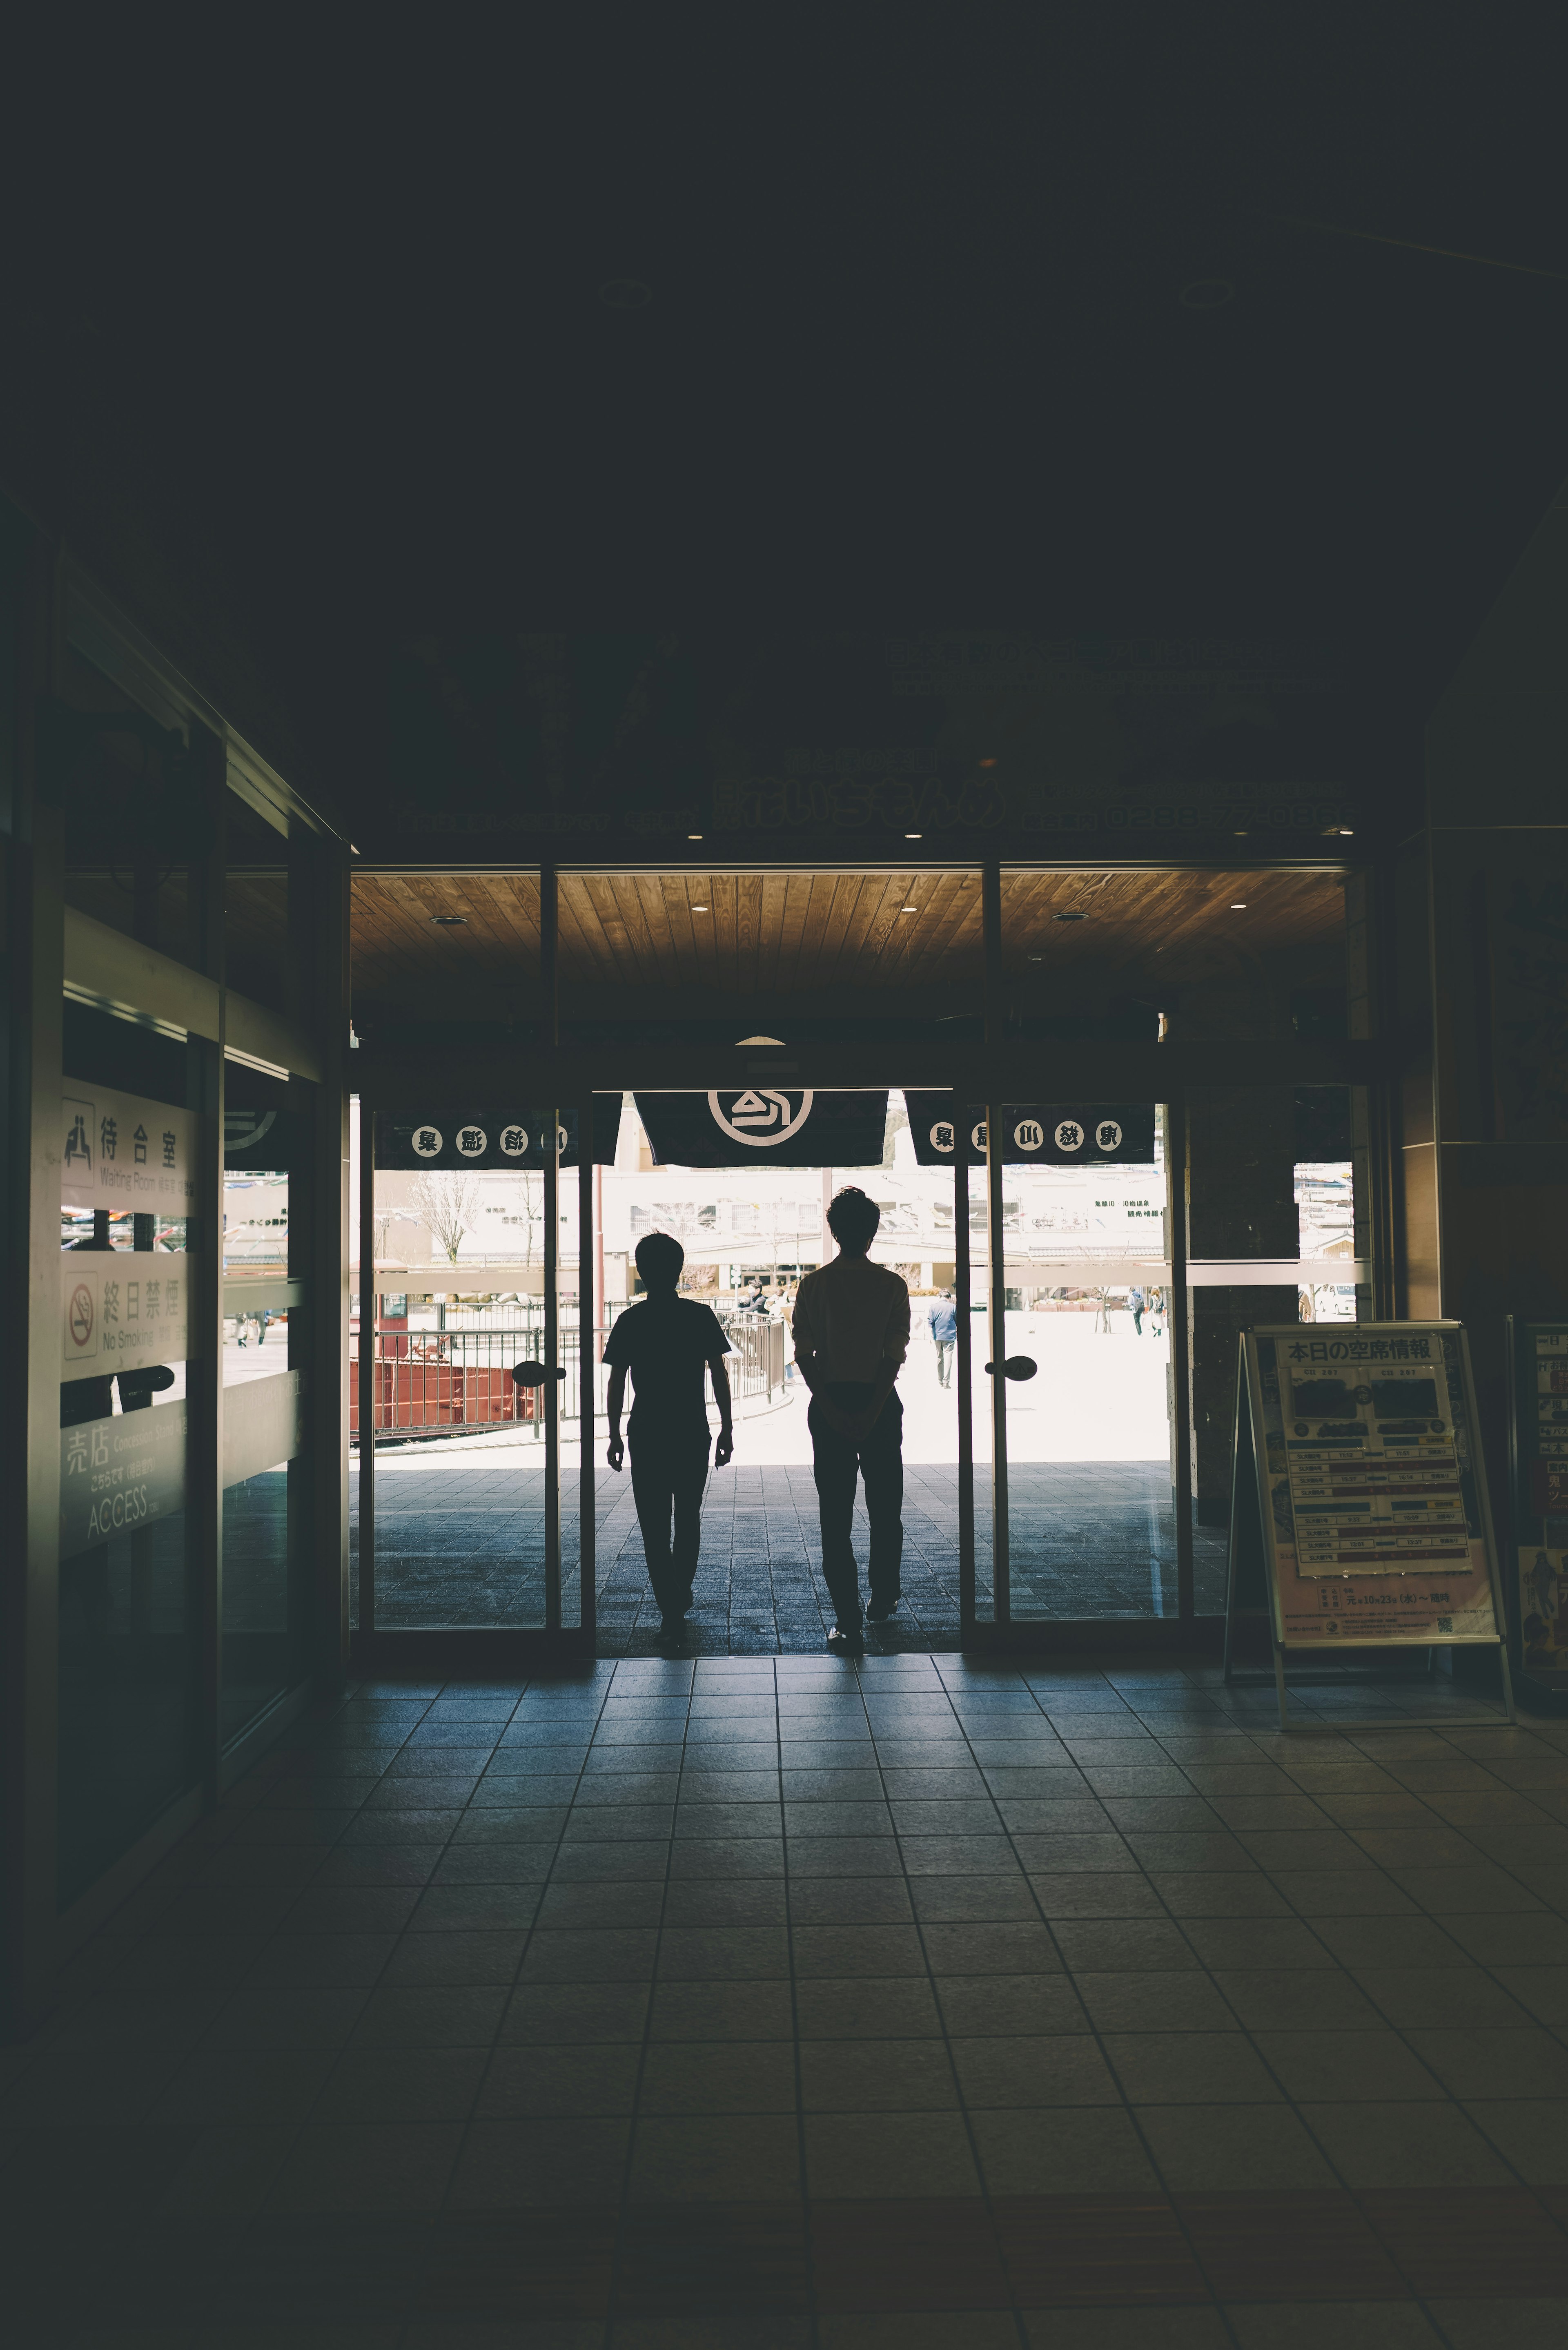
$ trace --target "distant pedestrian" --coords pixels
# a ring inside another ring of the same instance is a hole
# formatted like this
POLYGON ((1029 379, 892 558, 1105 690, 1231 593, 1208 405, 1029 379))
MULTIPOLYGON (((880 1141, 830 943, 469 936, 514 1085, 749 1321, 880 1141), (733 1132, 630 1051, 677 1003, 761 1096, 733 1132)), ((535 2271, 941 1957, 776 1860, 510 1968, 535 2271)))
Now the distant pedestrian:
POLYGON ((723 1361, 730 1346, 711 1308, 677 1295, 685 1255, 680 1243, 670 1235, 654 1232, 639 1242, 634 1256, 647 1295, 615 1319, 602 1357, 611 1369, 607 1399, 608 1466, 619 1472, 625 1455, 620 1428, 628 1372, 632 1378, 634 1400, 628 1428, 633 1492, 651 1586, 660 1611, 660 1640, 669 1644, 682 1638, 700 1554, 701 1502, 709 1470, 710 1432, 707 1419, 705 1371, 710 1375, 722 1421, 713 1455, 716 1467, 728 1464, 733 1451, 731 1389, 723 1361))
POLYGON ((928 1311, 928 1319, 930 1334, 935 1346, 939 1385, 945 1389, 950 1387, 952 1362, 958 1326, 957 1311, 951 1289, 944 1289, 928 1311))
POLYGON ((1151 1336, 1158 1340, 1163 1334, 1163 1321, 1165 1309, 1163 1290, 1157 1286, 1148 1292, 1148 1308, 1151 1318, 1151 1336))
POLYGON ((1142 1336, 1142 1321, 1147 1301, 1145 1294, 1141 1287, 1135 1285, 1128 1292, 1128 1303, 1133 1317, 1135 1336, 1142 1336))
POLYGON ((839 1191, 827 1210, 827 1222, 839 1249, 835 1260, 800 1281, 793 1319, 794 1361, 813 1396, 808 1415, 819 1503, 824 1575, 836 1617, 828 1647, 840 1654, 861 1654, 863 1613, 851 1531, 857 1480, 863 1480, 869 1526, 870 1619, 881 1623, 892 1615, 900 1596, 903 1471, 901 1449, 902 1409, 894 1384, 907 1353, 910 1320, 908 1287, 896 1272, 869 1263, 867 1253, 879 1225, 879 1210, 861 1190, 839 1191))

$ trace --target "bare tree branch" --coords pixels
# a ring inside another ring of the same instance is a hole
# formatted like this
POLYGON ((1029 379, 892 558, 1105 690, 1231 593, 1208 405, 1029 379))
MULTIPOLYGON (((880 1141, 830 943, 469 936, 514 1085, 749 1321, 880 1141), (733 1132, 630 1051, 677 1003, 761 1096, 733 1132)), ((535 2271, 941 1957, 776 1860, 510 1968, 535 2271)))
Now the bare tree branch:
POLYGON ((479 1202, 479 1189, 474 1178, 462 1174, 423 1171, 417 1175, 410 1190, 411 1203, 450 1262, 456 1263, 462 1240, 473 1223, 479 1202))

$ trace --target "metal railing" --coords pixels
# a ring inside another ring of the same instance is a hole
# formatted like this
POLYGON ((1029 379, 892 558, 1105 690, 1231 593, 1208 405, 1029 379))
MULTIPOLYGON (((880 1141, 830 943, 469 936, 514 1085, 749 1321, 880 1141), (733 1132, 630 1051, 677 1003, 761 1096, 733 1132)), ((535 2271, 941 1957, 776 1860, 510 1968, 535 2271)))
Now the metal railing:
MULTIPOLYGON (((513 1367, 543 1357, 545 1327, 543 1312, 515 1315, 505 1327, 485 1326, 450 1312, 442 1327, 409 1326, 401 1322, 376 1325, 371 1421, 377 1444, 456 1436, 504 1427, 528 1428, 535 1438, 543 1436, 542 1390, 516 1384, 513 1367)), ((719 1315, 732 1351, 725 1360, 735 1401, 772 1397, 785 1382, 784 1326, 759 1315, 719 1315)), ((559 1328, 559 1357, 566 1376, 559 1384, 562 1421, 574 1423, 581 1418, 580 1326, 576 1314, 562 1309, 559 1328)), ((358 1444, 361 1427, 358 1324, 351 1326, 349 1357, 349 1421, 351 1442, 358 1444)), ((609 1369, 599 1360, 614 1315, 595 1328, 596 1414, 604 1414, 609 1369)))

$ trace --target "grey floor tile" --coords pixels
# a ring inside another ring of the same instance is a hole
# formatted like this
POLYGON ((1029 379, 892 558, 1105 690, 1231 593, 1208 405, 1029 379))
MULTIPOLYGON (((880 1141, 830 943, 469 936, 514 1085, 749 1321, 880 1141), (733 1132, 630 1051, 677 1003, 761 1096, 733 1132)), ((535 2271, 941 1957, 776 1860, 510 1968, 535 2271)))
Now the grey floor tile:
POLYGON ((1072 1979, 1096 2031, 1103 2033, 1179 2030, 1209 2033, 1239 2028, 1236 2018, 1216 1984, 1199 1970, 1177 1972, 1135 1971, 1102 1971, 1077 1973, 1072 1979))
POLYGON ((1501 2187, 1510 2183, 1511 2174, 1490 2143, 1459 2107, 1443 2102, 1365 2102, 1303 2105, 1301 2113, 1346 2184, 1353 2189, 1501 2187))
POLYGON ((1031 2110, 983 2110, 970 2116, 986 2189, 993 2196, 1150 2193, 1159 2183, 1130 2116, 1119 2106, 1070 2110, 1057 2106, 1031 2110))
POLYGON ((446 2201, 453 2211, 502 2211, 539 2205, 614 2204, 622 2191, 632 2125, 626 2117, 587 2119, 555 2117, 532 2120, 477 2119, 468 2126, 446 2201))
POLYGON ((1127 2099, 1135 2106, 1174 2104, 1264 2103, 1279 2100, 1283 2093, 1247 2036, 1236 2031, 1213 2033, 1152 2030, 1106 2034, 1102 2045, 1127 2099))
POLYGON ((1260 2031, 1253 2035, 1259 2051, 1282 2083, 1287 2095, 1297 2101, 1432 2101, 1443 2099, 1445 2090, 1401 2036, 1391 2031, 1260 2031))
POLYGON ((650 2115, 637 2121, 629 2181, 630 2195, 637 2200, 773 2201, 800 2193, 800 2158, 794 2115, 720 2113, 701 2116, 650 2115))
POLYGON ((642 2072, 639 2109, 643 2114, 794 2113, 796 2104, 795 2052, 788 2039, 721 2043, 662 2042, 649 2047, 642 2072))
POLYGON ((594 2117, 631 2114, 634 2106, 641 2051, 636 2044, 601 2042, 590 2043, 503 2047, 489 2060, 474 2111, 484 2119, 513 2119, 551 2116, 594 2117))
POLYGON ((932 2037, 816 2041, 803 2035, 799 2047, 802 2105, 806 2114, 856 2114, 872 2111, 919 2111, 956 2108, 960 2097, 944 2043, 932 2037))
POLYGON ((879 1979, 864 1977, 800 1981, 794 1988, 794 2011, 802 2039, 842 2041, 937 2036, 942 2029, 931 1984, 923 1975, 879 1979))
POLYGON ((1330 2189, 1335 2184, 1334 2173, 1296 2114, 1284 2105, 1159 2105, 1139 2107, 1138 2120, 1166 2187, 1177 2193, 1268 2189, 1330 2189))
POLYGON ((1086 2033, 1058 2033, 1031 2036, 954 2038, 950 2043, 953 2064, 965 2105, 975 2109, 1119 2105, 1122 2096, 1097 2043, 1086 2033))
POLYGON ((981 2188, 964 2122, 959 2114, 922 2111, 807 2114, 805 2124, 808 2192, 820 2198, 932 2198, 979 2195, 981 2188))

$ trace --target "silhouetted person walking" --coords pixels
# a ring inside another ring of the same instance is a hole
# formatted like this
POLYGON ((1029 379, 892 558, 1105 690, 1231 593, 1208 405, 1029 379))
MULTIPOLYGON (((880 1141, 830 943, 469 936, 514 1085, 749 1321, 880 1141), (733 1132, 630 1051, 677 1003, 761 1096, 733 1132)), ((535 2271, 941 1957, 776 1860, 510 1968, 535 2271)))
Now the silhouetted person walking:
POLYGON ((732 1398, 722 1357, 731 1348, 711 1308, 676 1295, 685 1253, 672 1235, 646 1235, 635 1251, 637 1266, 649 1295, 616 1318, 602 1357, 612 1367, 607 1398, 607 1463, 618 1472, 624 1461, 621 1419, 628 1371, 632 1375, 634 1401, 628 1428, 633 1492, 652 1590, 661 1613, 660 1640, 680 1639, 690 1607, 701 1542, 701 1506, 708 1472, 710 1441, 703 1371, 710 1370, 722 1419, 713 1461, 722 1468, 732 1457, 732 1398))
POLYGON ((958 1330, 957 1312, 952 1291, 944 1288, 940 1297, 929 1309, 928 1319, 929 1330, 935 1347, 939 1385, 945 1388, 950 1386, 952 1361, 958 1330))
POLYGON ((824 1574, 837 1621, 828 1645, 846 1653, 859 1653, 863 1616, 851 1531, 857 1475, 864 1482, 869 1526, 869 1617, 876 1623, 890 1617, 900 1597, 903 1470, 901 1451, 902 1409, 894 1384, 907 1351, 910 1324, 909 1289, 897 1273, 870 1263, 867 1253, 879 1226, 879 1210, 862 1191, 851 1187, 838 1191, 826 1214, 839 1253, 832 1263, 801 1280, 792 1317, 795 1364, 813 1396, 808 1416, 819 1504, 824 1574))

